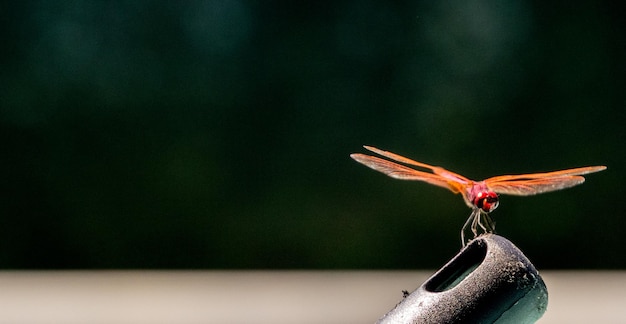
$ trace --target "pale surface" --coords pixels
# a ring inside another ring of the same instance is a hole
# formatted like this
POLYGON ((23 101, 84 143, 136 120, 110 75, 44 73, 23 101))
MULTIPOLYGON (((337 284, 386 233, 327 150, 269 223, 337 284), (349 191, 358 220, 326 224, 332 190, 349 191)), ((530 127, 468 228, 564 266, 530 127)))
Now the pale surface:
MULTIPOLYGON (((402 298, 402 290, 412 291, 431 275, 432 271, 260 271, 216 271, 174 272, 166 271, 24 272, 0 272, 0 323, 256 323, 372 323, 389 310, 402 298)), ((626 323, 626 272, 590 272, 541 271, 549 292, 548 311, 538 323, 626 323)))

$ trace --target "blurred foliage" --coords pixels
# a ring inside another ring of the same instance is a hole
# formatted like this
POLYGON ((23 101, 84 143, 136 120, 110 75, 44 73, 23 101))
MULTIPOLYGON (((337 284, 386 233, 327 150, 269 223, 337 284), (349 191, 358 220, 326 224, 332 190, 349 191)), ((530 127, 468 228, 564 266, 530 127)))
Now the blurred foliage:
POLYGON ((0 55, 0 137, 2 141, 0 208, 0 268, 438 268, 459 250, 458 232, 470 211, 459 196, 422 183, 395 181, 355 163, 347 156, 367 144, 450 169, 477 180, 499 174, 547 171, 587 165, 607 164, 608 171, 591 175, 583 186, 535 197, 501 197, 501 207, 494 213, 499 233, 517 244, 539 268, 624 268, 626 215, 623 198, 625 126, 626 27, 618 2, 464 1, 323 1, 313 2, 220 0, 175 2, 143 1, 36 1, 8 2, 0 5, 2 48, 0 55))

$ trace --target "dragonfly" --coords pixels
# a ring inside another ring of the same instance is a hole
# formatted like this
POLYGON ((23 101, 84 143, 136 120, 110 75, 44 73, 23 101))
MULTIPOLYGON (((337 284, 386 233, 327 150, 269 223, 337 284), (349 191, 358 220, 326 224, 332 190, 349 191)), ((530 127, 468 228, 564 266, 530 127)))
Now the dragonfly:
POLYGON ((357 153, 351 154, 351 158, 368 167, 396 179, 422 181, 437 186, 445 188, 456 194, 461 194, 467 206, 473 210, 461 230, 461 244, 463 248, 466 244, 465 234, 469 229, 476 239, 479 234, 479 229, 486 233, 495 233, 495 223, 489 214, 499 206, 499 194, 522 196, 527 196, 569 188, 583 183, 585 179, 582 175, 606 170, 606 166, 590 166, 550 172, 495 176, 482 181, 475 181, 440 167, 418 162, 391 152, 386 151, 370 146, 363 146, 367 150, 389 159, 357 153), (409 165, 425 169, 429 172, 414 169, 405 165, 409 165))

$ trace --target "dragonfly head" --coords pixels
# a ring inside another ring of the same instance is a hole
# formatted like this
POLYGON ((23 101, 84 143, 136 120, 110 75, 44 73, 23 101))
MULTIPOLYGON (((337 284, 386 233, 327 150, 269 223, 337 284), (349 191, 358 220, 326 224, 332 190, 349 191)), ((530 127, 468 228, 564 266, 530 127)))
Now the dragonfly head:
POLYGON ((488 213, 494 210, 498 207, 499 203, 498 195, 492 191, 483 191, 478 193, 474 199, 473 204, 484 212, 488 213))

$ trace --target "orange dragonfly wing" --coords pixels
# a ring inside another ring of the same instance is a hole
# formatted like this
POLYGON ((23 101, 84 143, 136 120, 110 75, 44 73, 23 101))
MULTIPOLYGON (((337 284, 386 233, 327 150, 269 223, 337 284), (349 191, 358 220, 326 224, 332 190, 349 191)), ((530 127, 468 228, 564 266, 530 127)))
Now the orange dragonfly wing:
POLYGON ((606 166, 591 166, 589 167, 584 167, 551 172, 527 174, 497 176, 484 180, 487 187, 497 193, 502 194, 525 196, 559 190, 575 186, 583 183, 585 179, 582 175, 605 170, 606 166))
POLYGON ((381 150, 377 148, 369 146, 363 146, 368 150, 391 159, 399 162, 420 167, 424 168, 429 169, 434 173, 448 179, 465 184, 469 184, 473 181, 463 176, 440 167, 430 165, 425 163, 419 162, 413 160, 388 151, 381 150))
MULTIPOLYGON (((430 184, 445 188, 455 193, 460 193, 465 194, 465 187, 469 185, 472 181, 450 172, 450 174, 468 182, 467 184, 441 175, 426 172, 413 169, 403 165, 377 157, 356 153, 349 155, 356 161, 370 168, 385 174, 393 178, 404 180, 414 180, 426 182, 430 184)), ((371 151, 403 163, 409 164, 431 169, 439 169, 445 172, 442 168, 430 166, 395 154, 390 152, 383 151, 372 147, 365 147, 371 151)))

